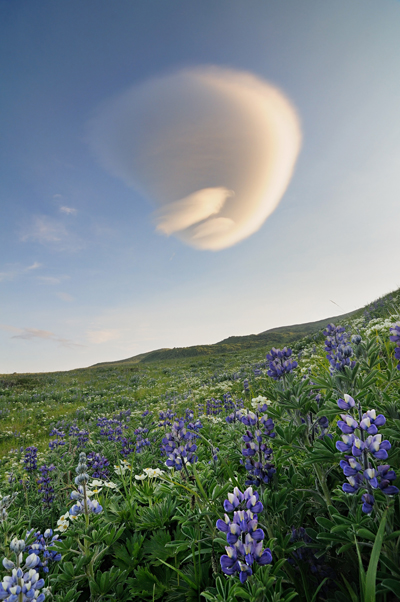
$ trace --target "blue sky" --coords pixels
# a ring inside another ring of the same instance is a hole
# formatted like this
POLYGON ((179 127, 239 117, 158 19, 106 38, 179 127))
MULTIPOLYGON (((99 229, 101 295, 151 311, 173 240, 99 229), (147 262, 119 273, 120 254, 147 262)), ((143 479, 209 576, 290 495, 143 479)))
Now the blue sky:
POLYGON ((63 370, 124 358, 156 348, 212 343, 231 335, 255 333, 277 326, 315 320, 352 310, 399 286, 400 150, 400 3, 395 0, 337 0, 333 4, 316 0, 240 0, 180 0, 135 2, 94 0, 59 2, 13 0, 0 3, 1 132, 0 191, 0 373, 63 370), (298 114, 303 139, 294 172, 278 207, 254 234, 227 248, 216 251, 195 248, 176 237, 156 232, 154 221, 155 204, 105 167, 89 142, 88 126, 100 105, 134 87, 181 71, 210 66, 248 73, 280 89, 298 114))

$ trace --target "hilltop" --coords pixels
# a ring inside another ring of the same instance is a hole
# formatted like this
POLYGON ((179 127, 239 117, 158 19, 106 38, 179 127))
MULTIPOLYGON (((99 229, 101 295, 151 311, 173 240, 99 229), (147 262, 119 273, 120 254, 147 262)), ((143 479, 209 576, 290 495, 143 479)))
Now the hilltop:
POLYGON ((255 349, 263 347, 281 347, 292 343, 321 331, 330 323, 336 323, 352 317, 363 310, 355 310, 351 312, 317 321, 269 329, 260 333, 240 336, 231 336, 215 344, 173 348, 164 348, 140 354, 126 359, 108 362, 98 363, 90 367, 104 367, 114 365, 146 363, 164 360, 190 358, 200 356, 210 356, 255 349))

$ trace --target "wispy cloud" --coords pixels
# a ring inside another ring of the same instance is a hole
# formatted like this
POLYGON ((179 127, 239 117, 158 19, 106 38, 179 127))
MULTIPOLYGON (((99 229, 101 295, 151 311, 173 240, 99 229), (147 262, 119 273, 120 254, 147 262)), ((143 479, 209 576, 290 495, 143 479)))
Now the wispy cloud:
POLYGON ((70 207, 65 206, 61 206, 60 208, 60 212, 69 215, 76 215, 77 211, 77 209, 70 207))
POLYGON ((13 280, 15 277, 20 276, 29 271, 38 269, 43 265, 35 261, 32 265, 26 267, 22 267, 18 265, 14 265, 7 270, 0 272, 0 281, 13 280))
POLYGON ((56 296, 62 300, 68 302, 70 302, 74 301, 74 297, 67 293, 63 292, 58 292, 57 291, 56 296))
POLYGON ((51 247, 60 251, 78 251, 84 247, 84 243, 76 234, 69 232, 62 222, 46 215, 34 216, 30 224, 25 225, 20 234, 20 240, 23 242, 36 242, 51 247))
POLYGON ((10 271, 6 271, 4 272, 0 272, 0 282, 13 279, 15 277, 16 273, 17 272, 10 271))
POLYGON ((37 262, 34 262, 32 265, 25 268, 25 271, 34 270, 39 268, 43 265, 37 262))
POLYGON ((86 335, 89 342, 95 344, 99 344, 118 339, 121 337, 121 331, 118 329, 104 329, 102 330, 95 330, 87 331, 86 335))
POLYGON ((32 328, 17 328, 12 326, 6 325, 0 325, 0 329, 13 333, 15 333, 11 338, 15 339, 32 340, 39 339, 57 343, 61 346, 66 347, 81 347, 84 346, 71 340, 60 336, 50 331, 32 328))
POLYGON ((23 242, 32 241, 42 243, 49 243, 61 242, 62 239, 68 236, 65 226, 61 223, 47 216, 36 216, 30 226, 27 227, 21 235, 21 239, 23 242))
POLYGON ((49 276, 38 276, 37 279, 40 282, 44 284, 56 285, 69 278, 69 276, 64 275, 62 276, 55 277, 49 276))

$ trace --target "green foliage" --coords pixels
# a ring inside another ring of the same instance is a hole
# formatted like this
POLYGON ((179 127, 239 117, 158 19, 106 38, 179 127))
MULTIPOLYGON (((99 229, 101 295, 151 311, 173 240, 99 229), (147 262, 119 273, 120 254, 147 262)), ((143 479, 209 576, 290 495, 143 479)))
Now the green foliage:
POLYGON ((400 319, 400 293, 389 300, 345 317, 348 333, 360 331, 363 340, 356 350, 357 365, 340 373, 330 373, 321 330, 329 321, 279 329, 245 337, 232 337, 213 346, 157 351, 124 361, 53 375, 5 375, 0 380, 0 461, 1 495, 17 494, 0 525, 0 553, 6 557, 12 537, 24 538, 27 529, 57 529, 59 518, 70 509, 80 442, 73 430, 86 431, 85 453, 95 452, 108 458, 108 474, 95 496, 104 509, 99 515, 69 521, 56 546, 63 560, 49 564, 49 573, 42 573, 54 602, 146 601, 177 602, 231 602, 245 600, 253 602, 393 602, 400 598, 400 496, 388 496, 374 489, 375 507, 371 516, 361 511, 361 492, 349 496, 341 488, 344 478, 338 462, 344 457, 335 446, 341 435, 335 424, 339 417, 338 398, 349 392, 361 405, 361 411, 373 408, 388 419, 380 431, 391 443, 388 462, 396 472, 400 470, 400 376, 385 318, 400 319), (242 461, 243 436, 247 430, 239 419, 228 424, 224 418, 234 410, 223 396, 229 393, 234 403, 253 411, 252 398, 262 395, 272 402, 267 411, 275 424, 276 437, 270 439, 276 473, 257 489, 264 507, 257 520, 265 533, 264 546, 271 548, 273 560, 269 566, 253 565, 254 574, 242 585, 237 575, 228 577, 221 572, 220 555, 225 553, 226 536, 216 529, 216 521, 224 516, 223 502, 236 485, 243 491, 248 474, 242 461), (171 426, 159 419, 159 412, 171 411, 183 418, 187 409, 192 411, 190 432, 197 417, 203 425, 196 439, 198 461, 178 471, 167 469, 159 447, 171 426), (292 341, 295 353, 301 352, 298 369, 277 383, 267 376, 263 353, 274 345, 282 346, 292 341), (37 481, 40 473, 25 471, 23 448, 33 444, 39 448, 38 464, 55 464, 52 479, 55 499, 51 508, 44 508, 37 481), (133 451, 138 427, 150 445, 122 456, 123 439, 129 439, 133 451), (49 433, 54 427, 65 433, 65 445, 49 449, 49 433), (318 423, 322 416, 330 421, 323 434, 318 423), (164 472, 151 476, 143 471, 157 468, 164 472), (243 390, 243 379, 249 379, 250 393, 243 390), (255 377, 253 370, 261 368, 261 376, 255 377), (101 420, 113 421, 101 427, 101 420), (112 433, 117 424, 121 432, 112 433))

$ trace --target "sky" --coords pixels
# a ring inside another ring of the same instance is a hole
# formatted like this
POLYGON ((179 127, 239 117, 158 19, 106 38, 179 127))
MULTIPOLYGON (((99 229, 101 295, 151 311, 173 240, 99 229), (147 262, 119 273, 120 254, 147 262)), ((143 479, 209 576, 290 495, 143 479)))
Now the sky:
POLYGON ((399 287, 400 221, 400 4, 397 0, 301 0, 145 0, 85 0, 54 1, 4 0, 0 6, 0 373, 61 371, 127 358, 153 349, 215 343, 229 336, 258 333, 274 327, 313 321, 354 310, 399 287))

